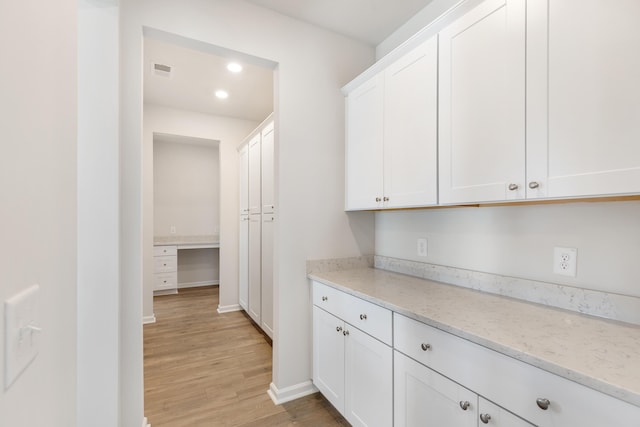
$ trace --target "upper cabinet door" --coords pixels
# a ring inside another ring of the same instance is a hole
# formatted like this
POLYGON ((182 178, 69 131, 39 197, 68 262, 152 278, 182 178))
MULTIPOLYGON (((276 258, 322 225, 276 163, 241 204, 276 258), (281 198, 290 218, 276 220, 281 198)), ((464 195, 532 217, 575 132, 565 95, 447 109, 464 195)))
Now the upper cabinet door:
POLYGON ((527 110, 528 130, 527 134, 529 167, 526 180, 536 186, 527 197, 563 197, 608 195, 640 192, 640 34, 640 2, 636 0, 619 0, 614 2, 603 0, 529 0, 527 13, 528 21, 527 110))
POLYGON ((437 128, 438 52, 437 37, 433 37, 394 63, 385 70, 384 91, 384 188, 385 208, 424 206, 437 204, 437 128))
POLYGON ((259 214, 261 210, 261 135, 257 134, 248 142, 249 150, 249 214, 259 214))
POLYGON ((440 202, 444 204, 524 199, 525 193, 525 0, 486 0, 440 32, 439 89, 440 100, 439 113, 439 130, 440 202))
POLYGON ((261 143, 262 157, 261 171, 262 179, 262 213, 273 213, 275 208, 274 193, 274 123, 270 122, 262 131, 262 139, 261 143))
POLYGON ((383 176, 383 131, 383 75, 380 73, 349 94, 346 99, 347 118, 346 145, 346 210, 369 209, 374 209, 382 207, 383 176))
POLYGON ((248 144, 242 147, 239 152, 239 187, 240 206, 239 204, 240 215, 247 215, 249 212, 249 195, 248 191, 249 185, 249 167, 248 144))

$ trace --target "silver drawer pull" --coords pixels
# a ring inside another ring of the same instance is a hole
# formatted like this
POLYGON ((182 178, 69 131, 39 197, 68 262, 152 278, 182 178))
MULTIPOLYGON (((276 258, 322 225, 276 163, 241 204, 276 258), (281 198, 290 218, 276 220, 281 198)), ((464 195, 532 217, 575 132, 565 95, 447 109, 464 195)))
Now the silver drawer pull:
POLYGON ((344 330, 343 333, 344 336, 348 336, 349 335, 349 331, 348 330, 344 330))
POLYGON ((528 184, 530 185, 528 185, 530 189, 535 189, 539 187, 539 183, 535 181, 533 181, 528 184))
POLYGON ((328 297, 324 296, 322 296, 322 301, 327 301, 328 299, 328 297))
POLYGON ((432 348, 431 344, 426 343, 422 343, 421 346, 422 350, 425 351, 431 350, 432 348))
POLYGON ((512 183, 508 185, 508 190, 513 191, 517 190, 519 188, 517 184, 512 183))
POLYGON ((466 401, 460 401, 459 404, 461 409, 465 411, 469 408, 470 404, 470 402, 466 401))
POLYGON ((365 320, 367 319, 367 315, 365 314, 360 314, 360 320, 365 320))
POLYGON ((342 327, 341 326, 337 326, 336 329, 337 332, 341 332, 342 331, 342 327))
POLYGON ((543 398, 538 398, 536 401, 538 407, 543 410, 547 410, 549 408, 550 404, 551 403, 549 399, 543 398))
POLYGON ((488 424, 491 418, 490 414, 480 414, 480 419, 484 424, 488 424))

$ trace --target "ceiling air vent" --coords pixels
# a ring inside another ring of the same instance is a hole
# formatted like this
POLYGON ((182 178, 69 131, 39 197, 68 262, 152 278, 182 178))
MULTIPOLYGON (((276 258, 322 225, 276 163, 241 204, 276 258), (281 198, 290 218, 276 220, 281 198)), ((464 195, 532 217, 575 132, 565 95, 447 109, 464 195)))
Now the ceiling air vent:
POLYGON ((155 75, 163 77, 171 77, 172 67, 168 65, 156 63, 152 63, 153 69, 153 71, 155 75))

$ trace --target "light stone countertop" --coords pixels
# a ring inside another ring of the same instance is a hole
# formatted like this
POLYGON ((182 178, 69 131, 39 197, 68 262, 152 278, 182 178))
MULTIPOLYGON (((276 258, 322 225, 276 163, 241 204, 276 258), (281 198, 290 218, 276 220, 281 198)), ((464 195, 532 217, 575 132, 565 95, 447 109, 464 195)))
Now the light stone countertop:
POLYGON ((422 279, 372 268, 359 268, 348 270, 310 273, 309 278, 333 287, 509 356, 640 407, 640 326, 597 318, 573 312, 422 279))
POLYGON ((154 245, 188 245, 211 244, 219 244, 219 235, 215 234, 216 235, 180 235, 158 236, 154 236, 154 245))

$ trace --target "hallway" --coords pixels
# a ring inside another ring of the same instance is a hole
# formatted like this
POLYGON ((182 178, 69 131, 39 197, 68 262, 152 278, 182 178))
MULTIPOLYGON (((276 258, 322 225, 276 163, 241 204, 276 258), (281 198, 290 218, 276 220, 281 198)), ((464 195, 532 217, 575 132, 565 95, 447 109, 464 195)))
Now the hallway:
POLYGON ((158 322, 144 326, 145 413, 152 427, 257 426, 345 426, 349 425, 333 407, 318 393, 276 407, 266 393, 271 381, 272 354, 271 346, 243 312, 217 314, 218 286, 201 288, 181 289, 179 294, 154 298, 154 310, 158 322))

